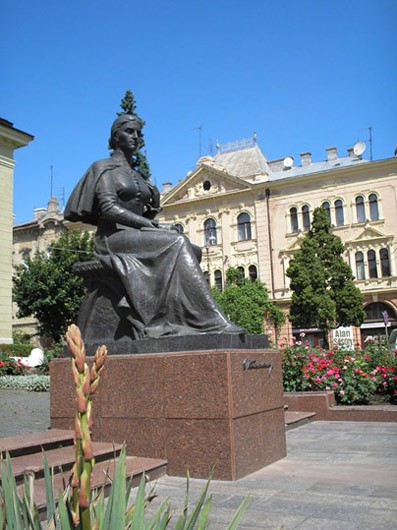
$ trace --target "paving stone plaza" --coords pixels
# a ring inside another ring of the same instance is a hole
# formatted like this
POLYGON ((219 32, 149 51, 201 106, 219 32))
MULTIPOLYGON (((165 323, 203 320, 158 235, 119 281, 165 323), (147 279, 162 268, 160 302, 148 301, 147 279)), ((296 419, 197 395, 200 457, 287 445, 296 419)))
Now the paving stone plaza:
MULTIPOLYGON (((366 530, 397 529, 397 423, 347 422, 323 422, 317 421, 287 431, 287 457, 255 473, 235 482, 213 481, 211 488, 214 498, 209 529, 214 530, 224 529, 235 510, 247 495, 251 495, 251 502, 239 528, 250 529, 340 529, 344 528, 366 530)), ((47 429, 49 425, 49 393, 39 393, 0 389, 1 408, 0 413, 0 436, 4 437, 47 429)), ((158 498, 154 501, 152 510, 165 498, 169 498, 176 514, 180 513, 185 494, 186 479, 166 476, 158 480, 156 487, 158 498)), ((191 479, 191 497, 192 503, 206 481, 191 479)))

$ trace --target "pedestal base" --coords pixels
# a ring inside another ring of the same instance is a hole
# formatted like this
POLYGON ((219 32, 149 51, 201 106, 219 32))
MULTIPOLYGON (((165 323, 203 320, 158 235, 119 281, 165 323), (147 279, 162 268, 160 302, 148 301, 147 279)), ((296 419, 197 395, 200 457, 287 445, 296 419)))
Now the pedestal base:
MULTIPOLYGON (((238 479, 286 456, 282 378, 279 354, 272 350, 230 349, 163 354, 113 355, 107 359, 103 376, 93 402, 93 436, 95 440, 126 442, 129 455, 168 459, 168 475, 185 476, 188 468, 192 477, 207 478, 213 465, 215 469, 214 478, 224 480, 238 479)), ((74 390, 69 359, 51 361, 51 427, 56 428, 74 428, 74 390)))

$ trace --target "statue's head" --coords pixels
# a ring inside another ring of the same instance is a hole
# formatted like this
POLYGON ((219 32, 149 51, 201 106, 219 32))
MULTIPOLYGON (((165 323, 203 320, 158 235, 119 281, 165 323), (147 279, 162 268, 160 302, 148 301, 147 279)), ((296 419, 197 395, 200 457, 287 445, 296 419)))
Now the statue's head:
POLYGON ((116 149, 118 145, 118 134, 121 129, 127 124, 131 126, 135 129, 140 132, 142 128, 142 123, 139 118, 134 115, 130 114, 126 114, 118 117, 113 123, 111 129, 111 133, 109 141, 109 147, 112 149, 116 149))

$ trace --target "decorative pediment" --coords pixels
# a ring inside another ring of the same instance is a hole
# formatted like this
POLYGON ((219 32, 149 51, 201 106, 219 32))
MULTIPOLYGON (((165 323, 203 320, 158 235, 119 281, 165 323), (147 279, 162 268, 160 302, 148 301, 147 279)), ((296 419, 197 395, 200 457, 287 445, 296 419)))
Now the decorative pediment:
POLYGON ((305 236, 304 234, 300 233, 297 236, 289 246, 281 250, 280 251, 280 257, 284 256, 288 256, 295 253, 296 251, 300 249, 303 240, 305 236))
POLYGON ((362 232, 355 238, 346 242, 346 246, 353 246, 369 242, 379 242, 388 240, 388 241, 393 239, 393 235, 384 233, 375 228, 370 226, 366 226, 362 232))
POLYGON ((169 205, 177 202, 198 199, 204 199, 209 197, 227 193, 252 189, 250 184, 238 178, 232 176, 222 171, 209 166, 205 164, 201 164, 198 168, 175 186, 162 200, 162 206, 169 205))

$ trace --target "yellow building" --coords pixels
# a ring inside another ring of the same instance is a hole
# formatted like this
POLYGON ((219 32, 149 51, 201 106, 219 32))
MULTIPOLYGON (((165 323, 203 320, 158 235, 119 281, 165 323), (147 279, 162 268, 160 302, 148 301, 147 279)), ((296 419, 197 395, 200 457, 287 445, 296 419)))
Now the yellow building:
MULTIPOLYGON (((167 183, 163 192, 162 221, 176 223, 192 241, 204 248, 202 267, 211 284, 222 288, 227 267, 242 267, 246 277, 257 277, 267 285, 271 298, 287 311, 292 298, 286 271, 290 260, 310 226, 312 210, 320 205, 327 209, 335 234, 341 238, 346 247, 345 258, 352 268, 357 285, 364 294, 367 317, 360 330, 352 330, 355 341, 362 341, 369 335, 384 334, 383 311, 387 311, 391 329, 397 326, 397 272, 396 268, 397 238, 396 212, 397 208, 397 157, 376 161, 364 160, 361 155, 365 146, 358 144, 341 157, 334 146, 326 149, 326 160, 313 163, 310 152, 302 153, 299 165, 290 157, 268 161, 253 139, 220 146, 216 155, 203 157, 198 161, 198 166, 173 188, 167 183)), ((289 338, 304 331, 314 344, 320 336, 317 330, 294 330, 287 323, 281 333, 289 338)))
MULTIPOLYGON (((60 209, 57 197, 51 197, 46 208, 36 208, 33 212, 33 220, 23 223, 14 225, 13 232, 13 266, 16 267, 21 265, 27 258, 33 258, 36 252, 49 252, 52 244, 55 239, 64 229, 64 223, 63 214, 60 209)), ((16 318, 17 307, 14 302, 13 309, 13 330, 35 337, 37 330, 37 326, 36 319, 32 317, 16 318)))
POLYGON ((0 217, 0 343, 12 343, 12 238, 13 216, 13 178, 15 162, 14 159, 14 151, 19 148, 28 145, 29 142, 33 140, 33 136, 27 133, 14 128, 12 123, 4 119, 0 118, 0 193, 2 200, 2 205, 0 217))

